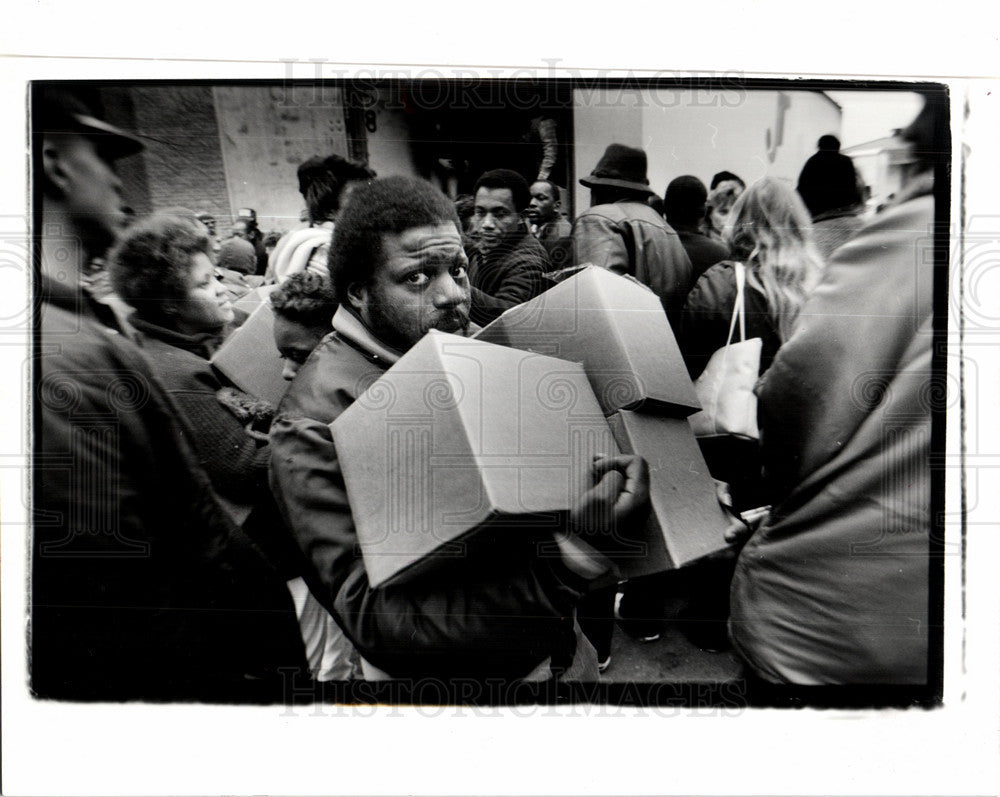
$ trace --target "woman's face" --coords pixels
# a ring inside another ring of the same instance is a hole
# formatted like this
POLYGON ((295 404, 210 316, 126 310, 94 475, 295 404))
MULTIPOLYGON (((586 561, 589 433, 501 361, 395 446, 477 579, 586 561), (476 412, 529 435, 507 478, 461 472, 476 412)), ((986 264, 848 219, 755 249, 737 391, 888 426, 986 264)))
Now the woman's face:
POLYGON ((721 209, 713 207, 710 212, 710 216, 713 229, 720 231, 724 229, 728 220, 730 208, 721 209))
POLYGON ((713 191, 709 201, 711 205, 710 212, 710 219, 714 229, 720 231, 724 228, 729 220, 730 212, 738 197, 742 194, 744 189, 734 180, 720 182, 713 191))
POLYGON ((193 333, 218 330, 233 320, 234 312, 223 285, 216 279, 214 267, 208 255, 201 251, 193 256, 189 273, 186 299, 176 306, 174 318, 179 331, 193 333))

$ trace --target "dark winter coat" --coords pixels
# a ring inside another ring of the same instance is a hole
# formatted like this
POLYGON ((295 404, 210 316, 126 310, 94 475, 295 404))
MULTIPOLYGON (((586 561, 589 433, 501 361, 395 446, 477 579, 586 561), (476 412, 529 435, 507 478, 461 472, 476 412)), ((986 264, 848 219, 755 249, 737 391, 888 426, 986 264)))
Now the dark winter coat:
POLYGON ((283 582, 220 508, 208 481, 175 419, 176 413, 137 347, 100 325, 81 293, 44 283, 35 389, 31 611, 31 686, 36 695, 65 699, 281 699, 280 666, 305 666, 293 608, 283 582))
POLYGON ((470 317, 478 325, 485 326, 511 307, 533 298, 550 286, 542 275, 552 269, 546 249, 532 236, 525 231, 512 242, 506 244, 487 254, 475 249, 470 256, 469 275, 472 297, 470 317))
POLYGON ((692 279, 697 280, 708 268, 728 258, 730 254, 730 250, 728 246, 698 230, 677 229, 677 233, 692 265, 692 279))
MULTIPOLYGON (((239 503, 252 503, 266 487, 269 453, 261 434, 253 434, 253 425, 239 418, 220 401, 219 391, 224 387, 208 361, 220 342, 219 334, 184 335, 134 315, 129 320, 139 334, 138 343, 145 353, 153 371, 179 412, 179 420, 193 443, 201 464, 209 476, 216 491, 226 499, 239 503)), ((276 349, 272 356, 278 357, 276 349)))
MULTIPOLYGON (((682 314, 678 337, 678 344, 692 379, 698 379, 714 352, 726 345, 736 297, 735 267, 732 261, 725 261, 709 268, 700 278, 689 295, 682 314)), ((781 344, 777 328, 768 310, 766 297, 747 282, 744 290, 746 329, 747 338, 761 337, 762 345, 760 374, 768 369, 781 344)), ((738 342, 740 334, 738 326, 734 331, 733 340, 738 342)))

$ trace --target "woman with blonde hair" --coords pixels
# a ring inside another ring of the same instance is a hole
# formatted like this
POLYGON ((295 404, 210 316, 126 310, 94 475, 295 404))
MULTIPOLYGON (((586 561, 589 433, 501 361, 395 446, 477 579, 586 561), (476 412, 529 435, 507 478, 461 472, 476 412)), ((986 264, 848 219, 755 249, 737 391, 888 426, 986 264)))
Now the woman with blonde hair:
POLYGON ((689 294, 681 320, 678 342, 692 378, 699 377, 714 352, 726 345, 737 293, 736 266, 742 264, 746 278, 745 301, 746 336, 762 338, 760 374, 769 366, 782 342, 790 336, 800 308, 822 273, 823 261, 815 245, 809 213, 792 187, 781 180, 765 177, 755 182, 735 201, 723 237, 731 252, 731 259, 714 265, 703 274, 689 294))
MULTIPOLYGON (((711 267, 701 276, 688 296, 678 332, 678 343, 692 379, 699 378, 714 353, 726 345, 737 296, 737 267, 745 273, 744 306, 746 339, 761 338, 760 375, 767 370, 783 342, 790 337, 801 308, 825 267, 814 242, 809 212, 792 186, 776 178, 764 177, 751 185, 735 202, 723 235, 732 257, 711 267)), ((739 511, 768 503, 761 479, 757 441, 728 436, 699 438, 711 475, 730 484, 734 504, 739 511)), ((734 341, 741 339, 738 327, 734 331, 734 341)))

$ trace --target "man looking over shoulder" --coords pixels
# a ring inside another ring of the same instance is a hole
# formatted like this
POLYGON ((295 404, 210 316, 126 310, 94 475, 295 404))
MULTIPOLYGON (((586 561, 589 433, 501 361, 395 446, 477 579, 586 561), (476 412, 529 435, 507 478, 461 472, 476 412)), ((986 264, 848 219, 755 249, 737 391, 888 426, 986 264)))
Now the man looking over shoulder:
POLYGON ((471 256, 468 276, 472 295, 471 319, 478 324, 485 325, 509 308, 535 297, 547 287, 542 274, 550 270, 550 261, 545 249, 527 230, 522 215, 529 206, 530 194, 527 182, 516 172, 506 169, 498 169, 482 174, 474 189, 473 231, 477 238, 477 245, 471 256))
MULTIPOLYGON (((592 560, 571 556, 563 533, 555 534, 565 556, 539 558, 535 540, 520 538, 496 547, 487 561, 457 559, 445 570, 397 584, 370 587, 329 426, 359 395, 431 329, 467 335, 472 296, 458 220, 451 201, 425 181, 406 177, 389 177, 358 186, 349 197, 337 222, 330 259, 331 278, 339 305, 333 320, 333 330, 298 371, 271 427, 272 483, 280 507, 301 548, 311 559, 310 581, 317 595, 361 653, 366 678, 569 678, 596 680, 596 655, 574 621, 574 609, 593 577, 600 574, 592 560)), ((583 518, 608 517, 624 528, 648 510, 648 479, 642 459, 610 456, 594 464, 595 487, 585 493, 572 517, 580 533, 608 531, 588 528, 583 518)))

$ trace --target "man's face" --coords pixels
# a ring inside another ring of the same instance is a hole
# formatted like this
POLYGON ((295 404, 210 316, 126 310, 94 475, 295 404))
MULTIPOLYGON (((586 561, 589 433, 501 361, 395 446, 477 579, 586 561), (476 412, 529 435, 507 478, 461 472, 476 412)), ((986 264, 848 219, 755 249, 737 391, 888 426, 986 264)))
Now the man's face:
POLYGON ((85 136, 62 136, 54 149, 58 151, 56 167, 58 174, 52 174, 53 182, 61 189, 63 201, 90 255, 100 255, 113 244, 118 234, 128 221, 120 182, 110 159, 101 156, 95 143, 85 136))
POLYGON ((473 226, 478 238, 478 247, 485 253, 489 253, 515 235, 521 224, 520 215, 515 207, 512 192, 509 188, 489 188, 483 187, 476 193, 475 200, 473 226))
POLYGON ((401 351, 406 351, 431 329, 462 334, 468 328, 471 297, 466 268, 467 260, 457 228, 452 222, 445 222, 412 228, 398 234, 384 234, 383 239, 383 263, 377 268, 370 283, 351 286, 349 296, 352 305, 375 336, 401 351))
POLYGON ((231 236, 245 240, 249 240, 250 236, 249 232, 248 225, 245 221, 239 221, 234 223, 230 229, 231 236))
POLYGON ((283 361, 283 368, 282 377, 286 380, 292 380, 299 369, 329 330, 329 328, 314 328, 288 319, 276 313, 274 317, 273 335, 275 343, 283 361))
POLYGON ((527 211, 527 215, 531 222, 537 224, 542 224, 552 221, 557 217, 560 203, 558 196, 554 196, 552 187, 546 182, 536 182, 531 187, 531 200, 527 211))

